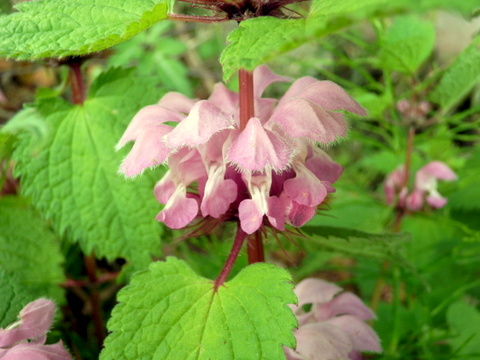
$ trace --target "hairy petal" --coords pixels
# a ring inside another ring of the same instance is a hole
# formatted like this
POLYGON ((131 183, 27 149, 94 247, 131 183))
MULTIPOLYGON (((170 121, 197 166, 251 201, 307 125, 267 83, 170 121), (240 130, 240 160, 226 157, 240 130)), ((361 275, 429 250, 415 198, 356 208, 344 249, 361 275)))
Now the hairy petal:
POLYGON ((287 142, 276 133, 263 128, 258 118, 251 118, 246 127, 233 141, 227 156, 228 160, 243 170, 256 171, 264 170, 267 166, 276 171, 280 171, 286 168, 289 164, 293 151, 287 142))
POLYGON ((325 143, 329 143, 337 139, 337 137, 346 135, 346 126, 341 113, 336 113, 325 109, 307 100, 301 98, 297 98, 289 101, 282 105, 277 107, 266 126, 270 127, 272 122, 279 124, 287 134, 294 138, 299 137, 305 137, 314 141, 325 143))
POLYGON ((325 321, 328 323, 336 326, 341 329, 349 335, 352 342, 354 350, 359 351, 381 352, 382 350, 379 339, 375 332, 363 321, 354 316, 348 315, 344 315, 342 316, 335 317, 325 321))
POLYGON ((158 103, 158 105, 173 111, 185 114, 188 114, 195 104, 196 104, 197 100, 191 99, 180 93, 176 92, 169 92, 163 96, 161 100, 158 103))
POLYGON ((19 315, 20 319, 17 326, 15 326, 9 329, 0 329, 0 347, 7 347, 18 342, 32 339, 34 343, 40 342, 42 343, 46 340, 46 335, 51 325, 55 310, 55 305, 52 301, 45 299, 38 299, 26 305, 21 311, 19 315))
POLYGON ((207 101, 199 101, 194 106, 187 117, 174 128, 165 138, 166 143, 173 148, 184 146, 194 147, 200 144, 206 143, 215 133, 228 128, 233 128, 234 124, 233 117, 226 114, 215 105, 207 101))

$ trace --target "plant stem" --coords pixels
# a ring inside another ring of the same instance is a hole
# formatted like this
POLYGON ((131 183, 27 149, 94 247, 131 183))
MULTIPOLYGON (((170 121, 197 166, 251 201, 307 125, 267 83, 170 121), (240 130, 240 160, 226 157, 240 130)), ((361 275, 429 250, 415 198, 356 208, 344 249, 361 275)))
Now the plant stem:
POLYGON ((98 289, 98 279, 96 274, 97 270, 96 259, 93 253, 89 256, 84 256, 84 261, 87 273, 91 286, 91 294, 90 299, 92 311, 92 317, 94 324, 96 336, 100 347, 102 347, 105 336, 104 322, 102 314, 100 296, 98 289))
POLYGON ((80 105, 84 103, 86 95, 85 92, 85 88, 83 76, 81 69, 81 61, 72 61, 67 64, 70 68, 70 78, 72 93, 72 99, 74 104, 80 105))
POLYGON ((240 130, 244 130, 250 118, 255 117, 254 102, 253 73, 244 69, 239 69, 239 92, 240 114, 240 122, 239 126, 240 130))
POLYGON ((239 222, 238 224, 237 231, 232 248, 228 257, 219 275, 215 281, 214 286, 214 291, 217 292, 218 288, 224 284, 227 278, 231 271, 240 251, 245 239, 246 239, 247 235, 241 228, 239 222))
POLYGON ((261 235, 262 234, 258 231, 253 234, 249 236, 247 246, 248 261, 250 265, 251 264, 259 262, 263 262, 265 261, 264 256, 264 252, 262 239, 261 235))

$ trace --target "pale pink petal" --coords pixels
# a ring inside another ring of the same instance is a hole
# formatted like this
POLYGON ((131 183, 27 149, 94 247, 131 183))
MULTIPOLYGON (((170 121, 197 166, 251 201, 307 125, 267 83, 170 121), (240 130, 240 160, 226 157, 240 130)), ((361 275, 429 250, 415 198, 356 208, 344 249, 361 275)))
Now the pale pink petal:
POLYGON ((393 204, 395 200, 395 197, 402 187, 405 180, 405 173, 404 166, 400 165, 392 172, 388 175, 384 183, 384 191, 386 199, 386 203, 389 205, 393 204))
POLYGON ((209 102, 215 105, 219 108, 221 108, 224 113, 231 115, 236 116, 239 110, 239 94, 229 90, 226 86, 221 83, 217 83, 214 87, 213 93, 211 95, 208 99, 209 102))
POLYGON ((382 349, 378 337, 374 331, 363 321, 351 315, 344 315, 329 319, 325 322, 336 326, 348 334, 353 344, 353 349, 357 351, 382 352, 382 349))
POLYGON ((298 306, 300 309, 303 305, 308 304, 326 303, 332 300, 336 294, 342 291, 342 288, 334 284, 320 279, 312 278, 308 278, 303 280, 295 287, 294 291, 297 296, 298 300, 298 306))
POLYGON ((432 161, 420 169, 417 173, 423 173, 428 174, 440 180, 452 181, 457 179, 457 175, 445 164, 439 161, 432 161))
POLYGON ((335 297, 332 301, 323 304, 319 304, 312 309, 317 319, 322 321, 335 316, 349 314, 347 315, 352 315, 362 320, 367 320, 375 318, 375 314, 367 307, 359 297, 352 293, 348 292, 345 292, 335 297))
POLYGON ((284 104, 288 101, 295 98, 299 97, 301 93, 305 91, 306 88, 319 81, 313 77, 307 76, 296 80, 290 87, 284 95, 280 100, 278 106, 280 106, 284 104))
POLYGON ((261 65, 256 68, 253 73, 254 85, 254 95, 256 98, 260 98, 266 88, 271 84, 275 82, 287 82, 291 80, 286 77, 281 76, 274 73, 265 65, 261 65))
POLYGON ((435 191, 436 192, 431 192, 432 195, 427 196, 426 200, 428 204, 434 208, 440 208, 444 207, 447 203, 448 200, 440 195, 439 193, 435 191))
POLYGON ((162 98, 158 103, 158 105, 171 110, 177 112, 188 114, 197 101, 198 100, 191 99, 180 93, 176 92, 170 92, 165 95, 162 98))
POLYGON ((251 234, 258 230, 262 224, 263 220, 264 213, 255 201, 250 199, 244 199, 239 205, 238 210, 240 222, 241 229, 248 234, 251 234))
POLYGON ((268 210, 266 214, 272 226, 284 232, 285 228, 285 214, 287 206, 289 205, 287 199, 282 199, 276 196, 272 196, 267 198, 267 202, 268 210))
POLYGON ((198 101, 191 110, 188 116, 175 127, 165 138, 166 143, 173 148, 184 146, 194 147, 198 145, 206 142, 216 133, 225 129, 234 127, 234 121, 232 116, 226 114, 215 105, 207 101, 198 101))
POLYGON ((302 98, 297 98, 289 101, 282 105, 277 107, 267 124, 266 127, 272 127, 271 122, 279 124, 292 138, 300 137, 304 137, 323 143, 329 143, 337 139, 337 137, 346 135, 346 126, 341 113, 336 113, 325 109, 309 101, 302 98))
POLYGON ((17 325, 9 329, 0 329, 0 347, 7 347, 18 342, 31 339, 35 342, 44 342, 48 331, 51 325, 55 310, 55 305, 52 301, 45 299, 38 299, 26 305, 21 311, 19 315, 20 319, 17 325))
POLYGON ((246 127, 233 142, 228 153, 228 160, 243 170, 259 171, 269 167, 277 171, 285 169, 288 165, 293 151, 289 144, 277 134, 263 128, 258 118, 251 118, 246 127))
POLYGON ((170 169, 165 174, 160 181, 157 182, 154 188, 154 194, 158 202, 162 204, 166 204, 170 198, 174 193, 176 189, 176 185, 172 178, 172 173, 170 169))
POLYGON ((169 126, 165 125, 158 125, 158 126, 142 133, 137 137, 134 145, 129 153, 123 161, 120 167, 119 172, 129 177, 132 177, 139 174, 147 168, 159 165, 164 162, 172 151, 172 149, 168 147, 162 139, 165 134, 169 133, 173 129, 169 126))
POLYGON ((57 343, 50 345, 43 345, 27 343, 22 343, 17 345, 3 353, 2 353, 0 349, 0 358, 3 360, 72 360, 72 358, 63 345, 61 341, 57 343))
POLYGON ((305 206, 312 207, 321 204, 327 195, 327 190, 321 181, 302 164, 298 162, 294 164, 294 169, 296 173, 296 177, 289 179, 284 182, 284 192, 291 200, 305 206))
POLYGON ((225 174, 225 169, 224 165, 216 164, 217 165, 212 165, 208 171, 208 179, 205 186, 204 194, 201 205, 201 212, 204 217, 208 215, 217 218, 226 213, 229 208, 231 203, 237 199, 237 184, 232 180, 224 178, 225 174))
MULTIPOLYGON (((167 133, 173 129, 172 127, 164 124, 166 122, 180 122, 185 116, 177 113, 158 105, 151 105, 143 108, 135 115, 116 146, 117 151, 130 141, 137 140, 141 134, 142 134, 154 131, 159 137, 158 142, 167 133)), ((155 146, 154 142, 151 146, 155 146)))
POLYGON ((289 213, 288 214, 288 222, 292 225, 296 227, 300 227, 312 219, 316 212, 316 206, 312 207, 303 205, 301 205, 294 201, 292 201, 292 205, 289 213))
POLYGON ((200 153, 196 149, 182 148, 176 153, 170 156, 167 163, 172 173, 172 178, 175 183, 182 183, 187 186, 201 178, 207 176, 205 168, 200 153))
POLYGON ((348 355, 353 349, 352 339, 351 341, 349 334, 338 327, 323 321, 322 323, 308 324, 299 328, 295 333, 297 344, 295 351, 306 359, 311 360, 335 360, 346 359, 348 355))
POLYGON ((179 186, 175 192, 170 198, 165 207, 156 217, 157 221, 164 222, 170 229, 179 229, 184 227, 190 223, 198 214, 198 200, 187 196, 185 186, 179 186))
POLYGON ((335 191, 330 185, 336 182, 342 173, 343 171, 343 167, 337 163, 332 160, 327 154, 319 149, 315 149, 315 152, 313 156, 306 160, 305 164, 308 170, 310 170, 326 187, 328 192, 333 192, 335 191))
POLYGON ((424 202, 423 198, 424 194, 424 192, 420 190, 414 190, 411 194, 407 196, 405 201, 405 205, 409 210, 416 211, 420 210, 423 206, 424 202))
POLYGON ((298 97, 308 100, 317 105, 325 109, 334 111, 335 110, 345 110, 362 116, 366 116, 366 111, 349 95, 345 91, 343 88, 331 81, 317 81, 306 88, 298 97))

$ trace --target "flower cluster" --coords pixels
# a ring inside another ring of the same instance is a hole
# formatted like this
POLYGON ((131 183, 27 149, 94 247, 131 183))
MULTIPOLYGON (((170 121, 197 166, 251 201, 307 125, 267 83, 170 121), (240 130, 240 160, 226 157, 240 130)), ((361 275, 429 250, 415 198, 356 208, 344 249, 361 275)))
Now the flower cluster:
POLYGON ((384 188, 387 204, 392 205, 397 198, 397 207, 411 211, 418 211, 422 209, 426 201, 432 208, 440 208, 446 205, 447 199, 441 196, 437 190, 437 180, 442 180, 451 181, 456 180, 457 176, 447 165, 439 161, 434 161, 429 163, 417 171, 413 190, 411 192, 405 185, 405 169, 402 164, 388 176, 384 184, 384 188))
POLYGON ((349 292, 342 292, 341 288, 334 284, 319 279, 309 278, 299 283, 295 289, 299 304, 291 307, 298 320, 298 328, 295 332, 297 343, 296 350, 285 348, 286 360, 316 360, 361 359, 361 352, 382 352, 377 334, 364 322, 375 317, 371 310, 365 306, 360 298, 349 292), (305 311, 305 306, 311 306, 310 311, 305 311))
POLYGON ((253 71, 254 105, 255 116, 249 119, 245 127, 241 129, 239 118, 239 95, 229 90, 222 84, 217 84, 208 100, 195 101, 177 93, 168 93, 156 104, 141 109, 132 120, 118 144, 117 149, 134 140, 135 144, 121 166, 120 171, 128 176, 135 176, 147 168, 166 162, 169 170, 155 186, 155 196, 165 207, 156 218, 171 228, 183 228, 198 216, 239 221, 243 231, 251 235, 264 224, 283 231, 287 223, 296 226, 301 226, 312 218, 317 208, 334 189, 332 185, 342 172, 342 167, 333 161, 316 143, 327 144, 346 134, 346 126, 341 109, 364 116, 364 110, 339 86, 329 81, 319 81, 311 77, 304 77, 295 81, 280 100, 260 97, 270 83, 289 80, 271 72, 267 67, 262 66, 253 71))
POLYGON ((49 345, 45 345, 46 335, 51 325, 55 310, 55 305, 52 301, 44 299, 39 299, 26 305, 20 312, 18 321, 12 324, 5 329, 0 329, 0 359, 7 360, 24 360, 28 359, 43 360, 73 360, 63 346, 61 341, 55 344, 49 345))

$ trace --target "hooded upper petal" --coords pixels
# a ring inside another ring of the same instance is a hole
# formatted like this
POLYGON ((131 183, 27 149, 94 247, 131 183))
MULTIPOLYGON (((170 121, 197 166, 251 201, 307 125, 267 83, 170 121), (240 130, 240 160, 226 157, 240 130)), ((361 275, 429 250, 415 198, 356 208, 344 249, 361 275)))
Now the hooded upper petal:
POLYGON ((228 154, 228 160, 243 170, 256 171, 260 171, 268 167, 278 171, 285 169, 289 164, 293 151, 284 138, 272 131, 265 129, 257 118, 251 118, 246 127, 233 141, 228 154))
POLYGON ((184 146, 194 147, 198 145, 206 143, 214 134, 222 130, 234 127, 234 121, 233 117, 226 114, 215 105, 208 101, 198 101, 191 110, 188 116, 175 127, 169 134, 165 136, 165 140, 168 145, 173 148, 184 146))
POLYGON ((296 98, 276 108, 269 121, 267 127, 272 126, 271 123, 277 123, 282 127, 284 131, 294 138, 299 137, 305 137, 317 142, 328 143, 335 141, 337 137, 346 135, 346 126, 341 113, 336 113, 325 109, 315 104, 308 100, 301 98, 296 98))

